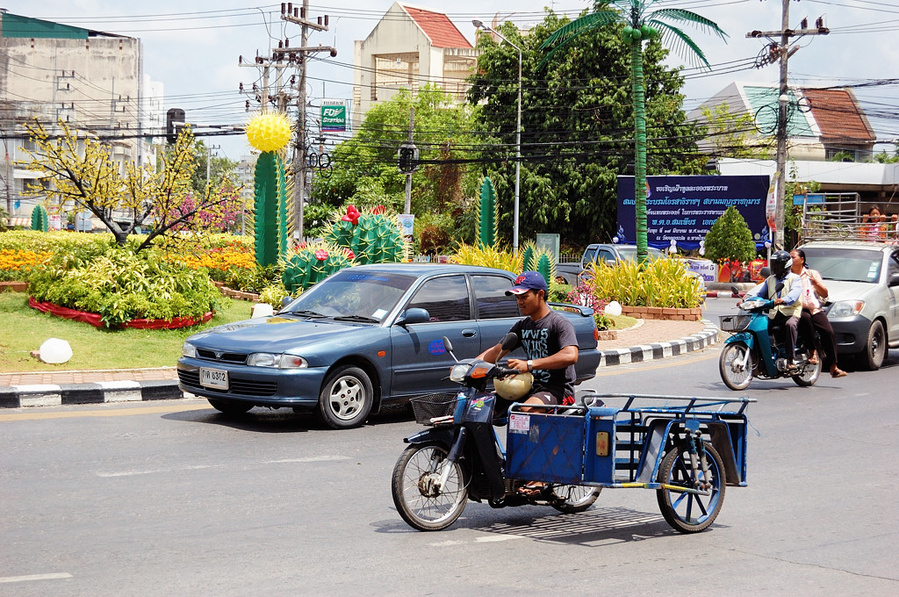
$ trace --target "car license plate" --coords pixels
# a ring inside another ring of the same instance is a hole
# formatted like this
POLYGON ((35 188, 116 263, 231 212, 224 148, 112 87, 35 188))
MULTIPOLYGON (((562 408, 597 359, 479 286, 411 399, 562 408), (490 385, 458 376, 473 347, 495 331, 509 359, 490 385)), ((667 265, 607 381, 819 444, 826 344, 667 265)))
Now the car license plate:
POLYGON ((200 383, 202 386, 225 390, 227 390, 229 386, 228 377, 228 372, 223 370, 214 369, 200 368, 200 383))

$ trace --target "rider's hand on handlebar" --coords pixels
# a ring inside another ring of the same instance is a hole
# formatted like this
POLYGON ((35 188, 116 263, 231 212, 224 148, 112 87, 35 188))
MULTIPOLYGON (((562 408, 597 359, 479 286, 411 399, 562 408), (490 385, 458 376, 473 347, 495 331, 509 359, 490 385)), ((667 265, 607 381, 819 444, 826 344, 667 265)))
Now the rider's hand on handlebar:
POLYGON ((516 369, 520 373, 524 373, 528 371, 528 366, 526 360, 516 359, 509 359, 506 366, 509 368, 516 369))

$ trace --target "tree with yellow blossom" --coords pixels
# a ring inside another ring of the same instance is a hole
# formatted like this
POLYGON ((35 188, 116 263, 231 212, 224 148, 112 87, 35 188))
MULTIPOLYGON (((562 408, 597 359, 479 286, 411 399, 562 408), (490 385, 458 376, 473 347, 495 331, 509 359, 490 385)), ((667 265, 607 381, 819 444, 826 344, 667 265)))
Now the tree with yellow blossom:
POLYGON ((171 152, 163 156, 159 169, 151 164, 141 168, 130 162, 122 167, 111 159, 112 145, 86 133, 72 129, 60 121, 61 134, 52 134, 40 123, 30 124, 26 127, 35 147, 22 165, 27 169, 43 173, 50 185, 32 185, 29 192, 34 195, 45 195, 48 210, 52 213, 86 210, 101 221, 114 236, 117 244, 124 246, 128 236, 138 228, 149 228, 148 235, 136 251, 146 248, 158 241, 180 239, 184 230, 201 231, 209 222, 209 213, 232 209, 237 196, 229 180, 215 186, 208 185, 201 197, 191 190, 191 179, 195 166, 193 151, 194 141, 189 128, 182 129, 171 152))

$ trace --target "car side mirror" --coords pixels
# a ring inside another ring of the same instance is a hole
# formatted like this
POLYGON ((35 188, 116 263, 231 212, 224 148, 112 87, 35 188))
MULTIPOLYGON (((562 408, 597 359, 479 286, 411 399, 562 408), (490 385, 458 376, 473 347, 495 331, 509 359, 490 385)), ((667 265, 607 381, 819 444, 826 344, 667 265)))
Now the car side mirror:
POLYGON ((421 308, 409 308, 398 317, 396 324, 401 326, 405 326, 410 324, 423 323, 430 321, 430 316, 428 310, 421 308))
POLYGON ((899 286, 899 272, 895 272, 891 274, 888 282, 888 286, 892 287, 897 286, 899 286))
POLYGON ((290 304, 293 300, 292 296, 288 295, 288 296, 282 298, 281 303, 281 307, 283 308, 290 304))

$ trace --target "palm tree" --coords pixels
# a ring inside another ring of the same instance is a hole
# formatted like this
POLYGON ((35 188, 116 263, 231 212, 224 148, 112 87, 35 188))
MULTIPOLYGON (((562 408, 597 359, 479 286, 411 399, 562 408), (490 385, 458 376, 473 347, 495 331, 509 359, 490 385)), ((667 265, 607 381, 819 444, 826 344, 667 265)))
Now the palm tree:
POLYGON ((593 12, 578 18, 557 30, 541 45, 541 49, 554 47, 547 55, 544 62, 557 52, 570 45, 581 33, 611 24, 623 24, 621 35, 624 42, 630 46, 632 93, 635 133, 635 199, 637 256, 642 263, 647 257, 646 189, 646 131, 642 41, 660 36, 678 51, 688 50, 686 58, 699 63, 706 68, 710 66, 703 52, 685 32, 665 21, 689 24, 716 34, 725 40, 727 36, 714 22, 691 11, 675 8, 648 10, 660 0, 597 0, 593 12))

